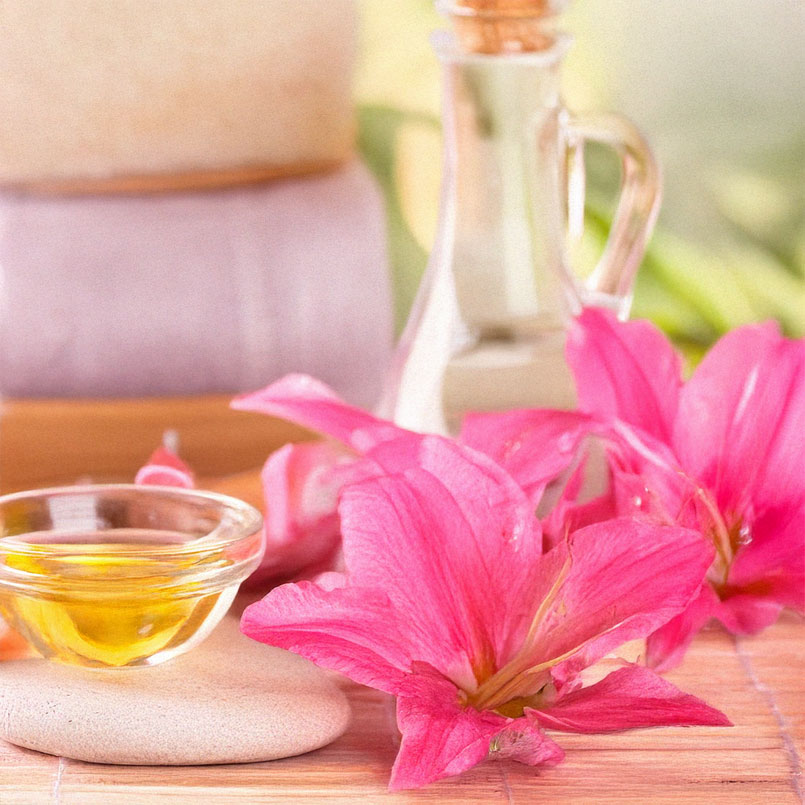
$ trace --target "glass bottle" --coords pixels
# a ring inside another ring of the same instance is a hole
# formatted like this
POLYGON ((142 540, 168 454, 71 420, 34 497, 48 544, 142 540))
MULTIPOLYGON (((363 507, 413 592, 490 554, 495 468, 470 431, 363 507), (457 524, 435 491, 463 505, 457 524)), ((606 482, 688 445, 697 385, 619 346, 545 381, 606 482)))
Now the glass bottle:
POLYGON ((460 0, 439 4, 455 23, 453 32, 436 32, 432 42, 444 71, 444 171, 438 232, 429 265, 394 359, 379 413, 412 430, 454 434, 465 412, 526 407, 574 407, 574 385, 564 358, 566 327, 583 305, 606 305, 624 318, 629 312, 634 278, 659 207, 660 175, 647 144, 629 122, 615 115, 578 116, 567 112, 560 99, 560 68, 571 38, 552 29, 549 20, 565 0, 460 0), (578 235, 584 223, 584 145, 592 141, 612 147, 621 159, 621 191, 608 242, 598 265, 586 282, 575 276, 568 259, 569 235, 578 235))

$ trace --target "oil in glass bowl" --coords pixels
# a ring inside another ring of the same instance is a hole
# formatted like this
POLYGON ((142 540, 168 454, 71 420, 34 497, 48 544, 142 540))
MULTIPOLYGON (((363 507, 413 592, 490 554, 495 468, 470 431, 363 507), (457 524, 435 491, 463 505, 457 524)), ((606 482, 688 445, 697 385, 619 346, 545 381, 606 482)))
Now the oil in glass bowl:
POLYGON ((66 663, 98 668, 115 668, 153 665, 188 650, 205 638, 229 608, 241 581, 255 568, 262 554, 262 531, 259 513, 237 500, 202 493, 144 487, 108 487, 104 503, 98 505, 95 487, 22 494, 36 495, 61 493, 68 506, 49 510, 49 528, 31 531, 24 528, 42 517, 31 516, 30 499, 19 507, 19 495, 0 499, 3 535, 0 539, 0 613, 42 656, 66 663), (110 505, 108 496, 118 493, 127 500, 122 506, 110 505), (73 528, 88 517, 87 527, 73 528))

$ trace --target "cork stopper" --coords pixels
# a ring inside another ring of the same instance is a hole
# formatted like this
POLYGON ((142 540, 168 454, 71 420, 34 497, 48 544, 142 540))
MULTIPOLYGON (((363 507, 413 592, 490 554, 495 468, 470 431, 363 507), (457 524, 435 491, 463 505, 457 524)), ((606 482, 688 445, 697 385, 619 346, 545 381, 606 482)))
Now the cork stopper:
POLYGON ((486 54, 519 53, 546 50, 554 44, 555 38, 550 25, 550 19, 566 7, 568 0, 443 0, 439 5, 443 11, 451 17, 461 46, 468 52, 486 54))

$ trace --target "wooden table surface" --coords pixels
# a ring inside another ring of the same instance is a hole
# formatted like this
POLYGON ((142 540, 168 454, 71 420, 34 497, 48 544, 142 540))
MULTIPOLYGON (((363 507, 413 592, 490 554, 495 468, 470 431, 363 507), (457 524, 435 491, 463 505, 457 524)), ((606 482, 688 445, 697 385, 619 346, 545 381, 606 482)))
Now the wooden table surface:
POLYGON ((490 761, 458 778, 443 781, 417 792, 387 793, 386 786, 398 743, 390 697, 344 682, 354 709, 352 725, 345 735, 330 746, 304 756, 277 761, 244 765, 197 767, 123 767, 96 765, 43 755, 0 742, 0 804, 52 803, 56 805, 146 805, 156 803, 233 805, 237 803, 476 802, 531 803, 747 803, 803 803, 805 735, 805 623, 787 615, 761 637, 736 640, 716 628, 700 636, 683 666, 668 676, 679 685, 725 711, 736 725, 731 728, 663 728, 603 736, 556 735, 568 754, 563 765, 539 771, 510 761, 490 761))

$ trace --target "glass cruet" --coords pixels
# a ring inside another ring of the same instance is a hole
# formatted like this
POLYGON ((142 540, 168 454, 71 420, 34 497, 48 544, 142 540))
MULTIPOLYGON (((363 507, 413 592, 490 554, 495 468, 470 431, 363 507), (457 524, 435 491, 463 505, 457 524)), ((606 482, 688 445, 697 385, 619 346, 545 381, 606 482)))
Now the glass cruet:
POLYGON ((661 175, 648 146, 630 122, 612 113, 582 116, 569 113, 560 99, 560 68, 571 41, 567 35, 554 31, 549 21, 566 0, 452 0, 438 5, 453 20, 453 31, 436 32, 432 41, 443 70, 444 171, 438 231, 430 262, 391 367, 379 413, 402 426, 423 432, 456 433, 465 412, 530 407, 574 407, 574 385, 564 358, 566 327, 583 305, 607 306, 625 318, 630 308, 634 278, 659 208, 661 175), (584 281, 575 274, 568 260, 569 245, 583 228, 585 183, 584 146, 592 141, 614 148, 621 162, 621 190, 607 245, 593 273, 584 281))

